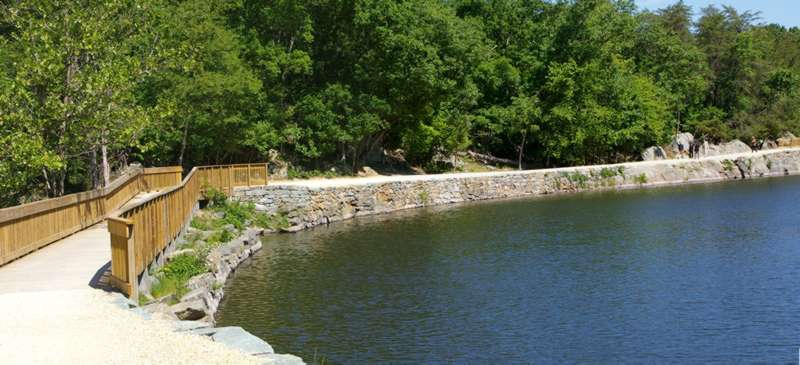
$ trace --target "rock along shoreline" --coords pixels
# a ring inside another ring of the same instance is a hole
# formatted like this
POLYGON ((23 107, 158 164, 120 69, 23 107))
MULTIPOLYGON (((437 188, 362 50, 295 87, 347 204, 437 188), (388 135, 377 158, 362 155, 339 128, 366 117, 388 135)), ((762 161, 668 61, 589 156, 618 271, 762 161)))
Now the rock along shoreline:
MULTIPOLYGON (((193 277, 186 284, 187 293, 181 296, 176 304, 171 304, 164 300, 157 300, 141 307, 133 301, 126 298, 120 294, 115 303, 138 313, 148 319, 153 318, 167 321, 176 331, 207 337, 212 341, 220 343, 254 357, 266 364, 286 365, 305 364, 301 358, 290 354, 276 354, 272 346, 268 343, 240 327, 215 327, 214 316, 224 295, 224 284, 239 265, 261 249, 260 237, 269 231, 259 228, 247 228, 237 237, 211 250, 208 254, 207 261, 210 271, 193 277)), ((192 228, 188 228, 184 235, 205 232, 192 228)), ((147 277, 145 281, 153 279, 147 277)))
POLYGON ((800 174, 800 148, 789 148, 716 156, 697 159, 676 159, 550 169, 480 173, 461 173, 434 175, 413 175, 274 182, 266 186, 236 188, 232 198, 240 201, 256 203, 257 208, 268 213, 286 215, 294 231, 360 216, 385 213, 406 209, 482 200, 525 197, 586 191, 616 190, 699 183, 739 180, 800 174))

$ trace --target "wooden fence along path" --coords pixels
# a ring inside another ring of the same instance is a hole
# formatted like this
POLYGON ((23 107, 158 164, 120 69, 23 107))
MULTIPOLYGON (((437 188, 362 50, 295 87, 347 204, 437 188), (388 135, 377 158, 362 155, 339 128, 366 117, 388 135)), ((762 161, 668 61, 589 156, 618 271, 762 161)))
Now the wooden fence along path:
POLYGON ((267 165, 262 163, 194 167, 187 176, 181 179, 182 167, 135 168, 122 175, 106 188, 54 198, 14 207, 0 209, 0 266, 101 221, 107 218, 111 241, 112 284, 133 297, 138 296, 136 285, 138 277, 150 264, 186 227, 204 187, 213 187, 230 194, 236 186, 266 185, 268 178, 267 165), (121 211, 119 209, 139 193, 154 191, 160 192, 121 211))

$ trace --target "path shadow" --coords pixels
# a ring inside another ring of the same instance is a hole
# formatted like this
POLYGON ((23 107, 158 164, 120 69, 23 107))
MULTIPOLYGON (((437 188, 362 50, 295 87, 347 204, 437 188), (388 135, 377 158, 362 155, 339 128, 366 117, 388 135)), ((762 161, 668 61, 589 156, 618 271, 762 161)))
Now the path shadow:
POLYGON ((113 287, 110 282, 111 268, 111 260, 97 270, 90 280, 88 284, 90 287, 108 292, 120 292, 117 288, 113 287))

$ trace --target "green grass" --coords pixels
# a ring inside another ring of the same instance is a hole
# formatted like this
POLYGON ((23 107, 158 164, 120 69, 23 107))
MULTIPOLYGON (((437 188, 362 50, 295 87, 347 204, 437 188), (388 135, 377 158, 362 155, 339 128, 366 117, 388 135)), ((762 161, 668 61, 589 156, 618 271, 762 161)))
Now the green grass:
POLYGON ((276 230, 290 227, 290 223, 287 216, 284 214, 269 214, 261 212, 256 213, 252 220, 253 224, 257 227, 267 229, 276 230))
POLYGON ((613 169, 609 168, 602 168, 600 172, 600 176, 605 179, 607 179, 615 177, 617 175, 617 171, 613 169))
POLYGON ((219 230, 214 232, 206 238, 206 243, 210 246, 217 247, 224 243, 231 241, 235 236, 228 230, 219 230))
POLYGON ((723 167, 726 172, 730 172, 733 171, 734 167, 734 163, 730 160, 723 160, 722 163, 723 167))
POLYGON ((420 201, 424 204, 428 204, 430 199, 430 194, 428 191, 424 190, 420 192, 419 192, 418 196, 420 201))
POLYGON ((643 173, 635 177, 635 182, 641 185, 643 185, 647 183, 648 181, 646 174, 643 173))
POLYGON ((577 171, 567 175, 567 179, 571 182, 577 186, 581 188, 586 188, 589 177, 584 174, 577 171))
POLYGON ((205 186, 203 194, 207 201, 213 206, 224 205, 227 201, 227 195, 222 191, 213 187, 209 186, 205 186))
POLYGON ((287 177, 290 179, 305 179, 322 177, 325 178, 331 178, 345 176, 349 176, 348 174, 344 174, 340 172, 327 170, 328 171, 317 170, 315 169, 307 170, 296 167, 289 167, 287 170, 287 177))
POLYGON ((160 298, 174 294, 176 299, 178 299, 187 293, 188 289, 185 286, 186 282, 194 276, 199 275, 208 271, 208 269, 203 259, 195 255, 184 254, 175 257, 168 263, 159 270, 157 276, 159 280, 151 289, 151 295, 156 298, 160 298))
POLYGON ((198 216, 193 218, 190 224, 191 227, 199 230, 208 231, 220 229, 227 223, 222 220, 209 215, 204 215, 202 216, 198 216))

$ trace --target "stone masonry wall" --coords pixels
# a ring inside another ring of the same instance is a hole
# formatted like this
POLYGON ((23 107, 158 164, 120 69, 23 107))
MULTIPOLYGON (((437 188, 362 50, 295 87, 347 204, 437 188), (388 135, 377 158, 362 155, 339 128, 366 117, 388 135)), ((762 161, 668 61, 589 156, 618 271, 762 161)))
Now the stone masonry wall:
POLYGON ((597 166, 505 172, 402 176, 394 176, 352 179, 316 180, 297 182, 272 182, 266 186, 236 189, 233 199, 258 203, 258 209, 274 213, 286 213, 294 231, 354 217, 419 207, 491 199, 531 196, 582 191, 610 189, 622 189, 666 185, 743 179, 800 174, 800 149, 766 150, 744 155, 717 156, 702 159, 653 161, 597 166))

